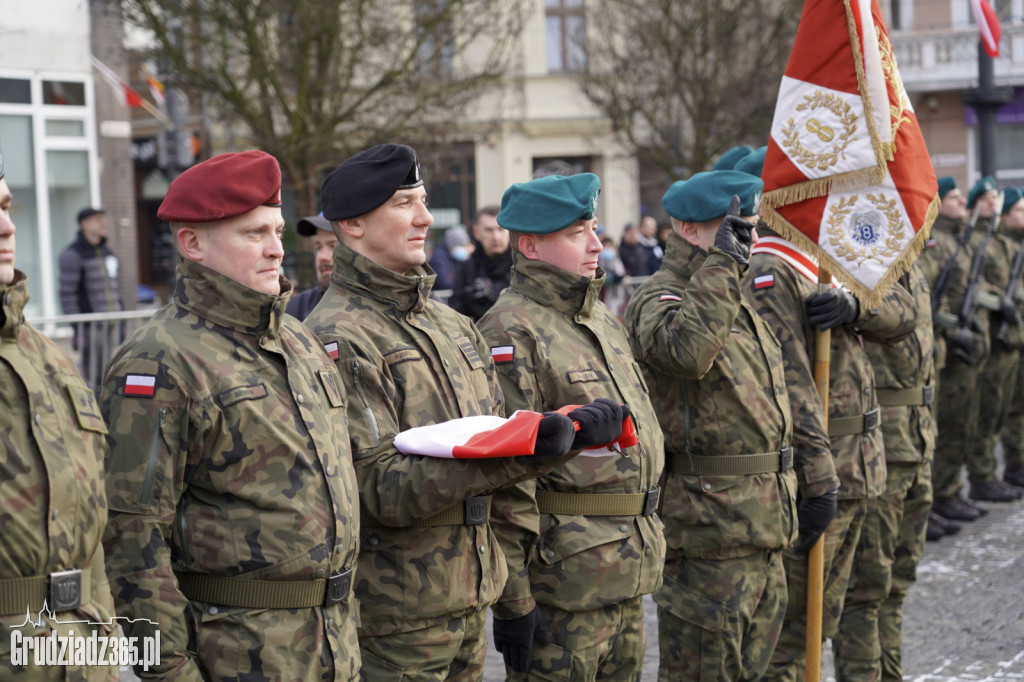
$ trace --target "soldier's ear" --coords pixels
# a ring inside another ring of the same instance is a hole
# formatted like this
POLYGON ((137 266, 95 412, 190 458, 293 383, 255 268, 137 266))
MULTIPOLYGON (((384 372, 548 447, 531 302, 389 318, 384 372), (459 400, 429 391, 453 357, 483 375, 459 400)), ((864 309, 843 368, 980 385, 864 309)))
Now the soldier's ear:
POLYGON ((679 234, 683 239, 692 245, 696 246, 700 246, 699 234, 700 224, 685 221, 680 223, 679 234))
POLYGON ((518 249, 526 258, 533 260, 538 260, 540 257, 537 248, 538 236, 531 234, 522 234, 519 236, 518 249))
POLYGON ((187 225, 183 225, 178 228, 176 235, 179 251, 183 256, 197 262, 202 262, 204 255, 204 241, 201 236, 199 230, 195 227, 187 225))
POLYGON ((340 231, 339 237, 345 236, 357 239, 362 238, 365 234, 365 224, 361 218, 345 219, 335 223, 340 231))

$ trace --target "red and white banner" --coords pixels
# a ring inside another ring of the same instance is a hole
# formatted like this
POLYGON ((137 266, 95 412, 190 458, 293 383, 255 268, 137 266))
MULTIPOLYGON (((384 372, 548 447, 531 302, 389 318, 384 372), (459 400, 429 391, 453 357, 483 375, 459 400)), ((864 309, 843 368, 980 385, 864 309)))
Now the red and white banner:
POLYGON ((988 55, 994 57, 999 57, 999 44, 1001 37, 1001 26, 995 12, 987 0, 971 0, 971 8, 975 21, 978 26, 981 40, 988 55))
POLYGON ((807 0, 790 60, 783 79, 762 175, 765 184, 761 218, 795 246, 834 274, 869 308, 878 304, 921 249, 938 210, 937 181, 918 123, 902 82, 877 0, 807 0))
MULTIPOLYGON (((459 418, 435 424, 405 430, 396 435, 393 445, 404 454, 457 459, 525 456, 534 455, 539 424, 544 415, 537 412, 518 410, 509 418, 486 415, 459 418)), ((633 422, 631 417, 623 422, 622 434, 616 441, 601 447, 581 451, 581 456, 607 456, 636 445, 638 441, 633 422)), ((572 405, 561 408, 559 412, 565 413, 580 406, 572 405)))

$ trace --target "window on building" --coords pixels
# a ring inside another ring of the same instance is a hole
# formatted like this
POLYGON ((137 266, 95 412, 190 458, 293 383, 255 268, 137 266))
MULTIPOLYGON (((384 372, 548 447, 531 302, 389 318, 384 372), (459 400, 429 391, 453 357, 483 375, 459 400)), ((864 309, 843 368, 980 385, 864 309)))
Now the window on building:
POLYGON ((28 79, 6 78, 0 78, 0 103, 23 104, 29 104, 31 101, 31 83, 28 79))
POLYGON ((449 0, 416 0, 415 9, 418 38, 421 42, 417 57, 420 73, 426 76, 437 78, 447 78, 453 74, 454 39, 451 18, 446 12, 449 0))
POLYGON ((85 106, 85 86, 83 82, 65 81, 55 81, 43 80, 43 103, 49 105, 76 106, 85 106))
POLYGON ((423 171, 429 185, 428 189, 429 201, 432 212, 436 209, 458 209, 463 220, 467 225, 472 221, 476 208, 475 151, 473 142, 459 142, 448 145, 427 146, 420 155, 421 160, 429 159, 429 167, 423 171))
POLYGON ((584 0, 545 0, 547 66, 549 73, 569 73, 581 71, 585 67, 586 61, 585 46, 586 42, 584 0))

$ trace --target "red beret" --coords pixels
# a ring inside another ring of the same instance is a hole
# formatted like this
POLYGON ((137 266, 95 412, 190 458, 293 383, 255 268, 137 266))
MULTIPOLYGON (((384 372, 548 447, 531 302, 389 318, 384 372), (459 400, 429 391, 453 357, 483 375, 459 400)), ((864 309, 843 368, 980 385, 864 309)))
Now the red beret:
POLYGON ((187 169, 170 184, 166 195, 157 212, 158 218, 167 222, 188 223, 202 223, 219 221, 241 215, 262 205, 281 206, 281 174, 279 164, 273 156, 261 151, 247 151, 221 154, 187 169))

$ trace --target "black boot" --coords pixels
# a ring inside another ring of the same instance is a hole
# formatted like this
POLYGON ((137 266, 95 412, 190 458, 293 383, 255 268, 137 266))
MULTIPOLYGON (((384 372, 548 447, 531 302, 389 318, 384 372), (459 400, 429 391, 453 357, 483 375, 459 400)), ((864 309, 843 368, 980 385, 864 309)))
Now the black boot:
POLYGON ((1011 502, 1021 498, 1022 491, 1014 487, 996 479, 989 479, 975 483, 971 482, 970 491, 970 497, 972 500, 993 502, 1011 502))

